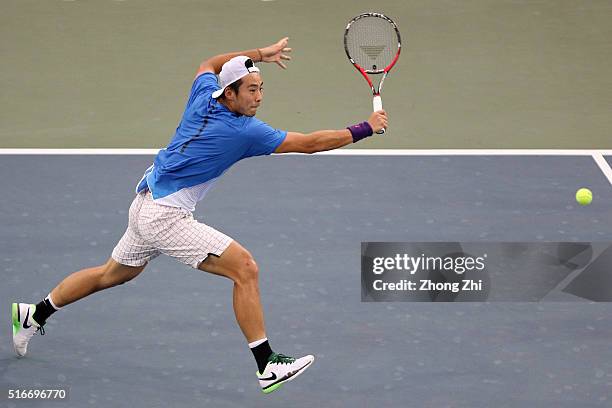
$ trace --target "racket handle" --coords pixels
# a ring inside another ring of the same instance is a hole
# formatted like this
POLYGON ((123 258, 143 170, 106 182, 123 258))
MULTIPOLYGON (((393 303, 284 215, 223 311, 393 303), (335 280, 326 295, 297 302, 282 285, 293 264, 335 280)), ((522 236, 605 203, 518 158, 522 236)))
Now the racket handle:
POLYGON ((375 95, 373 98, 373 111, 377 111, 382 110, 382 100, 380 95, 375 95))
MULTIPOLYGON (((382 100, 380 95, 374 95, 373 100, 373 111, 375 112, 381 110, 382 110, 382 100)), ((385 129, 384 128, 376 132, 378 134, 383 134, 385 133, 385 129)))

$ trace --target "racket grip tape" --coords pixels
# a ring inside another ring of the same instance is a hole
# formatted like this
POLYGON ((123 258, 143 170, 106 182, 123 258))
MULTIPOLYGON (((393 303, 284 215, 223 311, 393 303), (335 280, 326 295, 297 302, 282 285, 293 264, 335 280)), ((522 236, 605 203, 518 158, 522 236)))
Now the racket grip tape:
MULTIPOLYGON (((379 95, 374 95, 373 100, 373 110, 374 112, 379 111, 383 109, 382 104, 382 100, 380 95, 378 94, 379 95)), ((385 133, 385 129, 384 128, 376 132, 378 134, 383 134, 385 133)))
POLYGON ((375 95, 373 98, 373 111, 375 112, 383 109, 382 104, 382 100, 380 95, 375 95))

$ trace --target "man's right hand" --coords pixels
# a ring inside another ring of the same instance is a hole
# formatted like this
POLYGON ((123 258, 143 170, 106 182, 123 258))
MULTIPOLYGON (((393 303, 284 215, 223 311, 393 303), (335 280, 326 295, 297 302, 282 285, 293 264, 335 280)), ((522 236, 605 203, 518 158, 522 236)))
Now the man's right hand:
POLYGON ((372 128, 372 129, 375 134, 383 129, 387 129, 388 125, 388 120, 386 112, 384 110, 380 110, 372 113, 369 118, 368 122, 372 128))

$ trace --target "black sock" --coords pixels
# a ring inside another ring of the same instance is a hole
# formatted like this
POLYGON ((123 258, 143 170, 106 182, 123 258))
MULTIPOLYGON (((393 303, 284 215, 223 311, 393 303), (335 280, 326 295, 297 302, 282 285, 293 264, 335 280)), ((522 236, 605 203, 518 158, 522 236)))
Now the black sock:
POLYGON ((256 360, 258 368, 260 373, 263 373, 268 362, 268 359, 272 352, 271 348, 267 339, 266 341, 262 343, 251 349, 252 352, 256 360))
POLYGON ((37 304, 35 312, 32 317, 40 326, 44 325, 48 317, 52 315, 56 310, 50 302, 48 298, 46 298, 37 304))

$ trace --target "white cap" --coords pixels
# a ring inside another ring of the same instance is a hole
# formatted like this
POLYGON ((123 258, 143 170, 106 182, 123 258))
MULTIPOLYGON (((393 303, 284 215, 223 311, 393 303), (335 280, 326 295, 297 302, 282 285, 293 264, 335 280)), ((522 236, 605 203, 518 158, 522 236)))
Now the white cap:
POLYGON ((236 56, 225 63, 222 67, 219 77, 219 81, 220 89, 212 93, 212 98, 217 98, 222 95, 226 87, 244 77, 250 73, 256 72, 260 72, 259 68, 255 67, 252 60, 246 56, 236 56))

